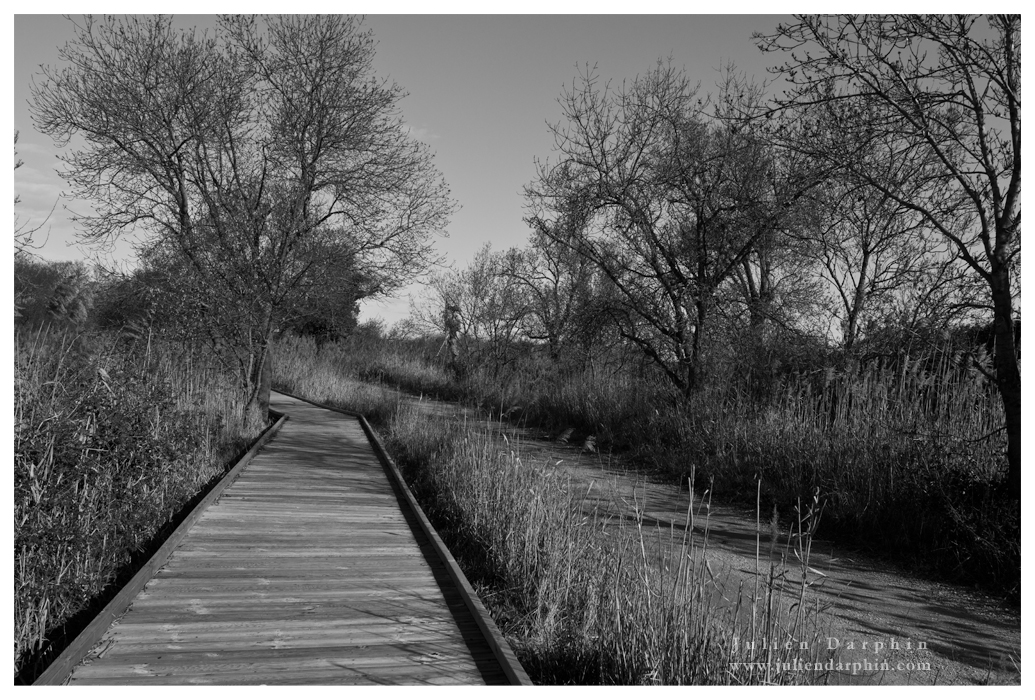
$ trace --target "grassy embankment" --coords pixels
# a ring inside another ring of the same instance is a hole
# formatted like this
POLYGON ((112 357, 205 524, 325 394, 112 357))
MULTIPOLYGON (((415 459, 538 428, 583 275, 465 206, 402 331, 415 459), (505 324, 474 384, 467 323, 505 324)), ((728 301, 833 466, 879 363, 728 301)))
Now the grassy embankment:
MULTIPOLYGON (((688 534, 647 527, 641 517, 632 523, 614 523, 582 513, 581 497, 550 464, 526 460, 501 432, 478 422, 460 425, 399 403, 395 394, 356 381, 358 356, 354 348, 328 347, 319 353, 310 341, 286 338, 276 346, 275 385, 306 398, 366 413, 387 433, 389 448, 437 528, 511 641, 534 681, 542 683, 725 683, 812 682, 815 676, 775 672, 772 666, 733 670, 729 662, 775 661, 801 652, 781 650, 783 642, 808 640, 815 650, 818 613, 801 604, 803 589, 788 584, 767 556, 741 600, 723 604, 716 599, 701 534, 706 525, 705 504, 698 499, 696 511, 688 513, 688 534)), ((395 377, 407 376, 410 383, 439 381, 429 369, 397 355, 395 377)), ((806 532, 793 540, 807 548, 813 522, 806 511, 798 528, 806 532)), ((364 374, 381 372, 392 357, 378 352, 382 365, 365 367, 364 374)))
POLYGON ((196 356, 155 341, 130 346, 112 336, 18 329, 15 340, 15 446, 14 501, 15 682, 31 682, 128 577, 181 510, 212 482, 262 429, 258 416, 246 416, 232 381, 196 356))

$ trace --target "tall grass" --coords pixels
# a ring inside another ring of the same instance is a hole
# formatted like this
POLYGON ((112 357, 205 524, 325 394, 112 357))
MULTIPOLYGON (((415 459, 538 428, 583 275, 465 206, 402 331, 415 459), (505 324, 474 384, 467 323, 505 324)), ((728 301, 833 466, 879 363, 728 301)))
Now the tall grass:
POLYGON ((628 460, 682 483, 692 471, 713 482, 725 499, 754 503, 757 482, 762 481, 764 508, 776 504, 783 513, 818 489, 825 497, 824 535, 953 580, 981 584, 1014 597, 1020 592, 1020 515, 1018 505, 1000 496, 997 486, 1006 470, 1002 411, 997 395, 979 375, 960 376, 946 357, 935 368, 921 358, 905 359, 897 369, 837 373, 831 370, 811 376, 786 378, 761 399, 742 389, 734 378, 715 383, 686 403, 675 396, 665 381, 648 367, 604 359, 576 367, 553 363, 543 356, 526 356, 501 378, 475 367, 453 383, 427 341, 367 340, 326 347, 320 353, 329 373, 407 388, 441 386, 438 396, 455 396, 546 431, 572 431, 571 442, 591 436, 599 449, 623 453, 628 460))
POLYGON ((386 427, 390 447, 449 546, 496 615, 530 674, 538 683, 663 684, 796 683, 818 681, 816 674, 793 671, 791 659, 816 660, 819 616, 801 606, 791 614, 791 602, 802 602, 804 580, 790 585, 777 561, 760 565, 758 576, 741 581, 734 576, 717 584, 707 556, 706 523, 701 499, 690 509, 683 529, 645 526, 642 508, 631 522, 584 512, 583 497, 549 462, 526 461, 504 433, 442 421, 411 406, 401 409, 386 427), (804 641, 811 651, 799 650, 804 641))
POLYGON ((791 683, 816 681, 816 675, 779 667, 778 662, 819 652, 800 652, 801 641, 817 651, 818 615, 792 603, 801 602, 806 578, 790 584, 777 560, 755 563, 759 574, 745 583, 733 578, 722 590, 729 599, 723 601, 707 559, 705 532, 708 523, 699 512, 689 511, 685 528, 648 528, 639 509, 632 523, 584 511, 582 494, 548 462, 525 459, 506 433, 474 420, 469 424, 437 418, 411 403, 401 404, 390 395, 373 396, 356 390, 355 382, 333 377, 341 356, 294 339, 278 344, 274 383, 316 400, 375 415, 388 437, 388 446, 426 511, 516 649, 529 674, 539 683, 791 683))
POLYGON ((340 345, 329 345, 321 349, 312 339, 286 336, 274 344, 271 353, 273 360, 273 382, 275 387, 318 403, 335 404, 366 415, 372 420, 379 421, 394 411, 397 398, 395 394, 377 385, 360 380, 351 371, 343 371, 342 367, 348 367, 354 356, 340 345))
POLYGON ((201 356, 154 341, 130 348, 112 336, 84 335, 39 329, 15 334, 15 451, 14 470, 15 560, 15 678, 30 683, 76 630, 76 617, 88 616, 109 587, 126 576, 126 568, 180 509, 225 469, 230 459, 263 427, 258 415, 246 415, 234 382, 206 364, 201 356))
POLYGON ((788 382, 781 393, 762 405, 735 396, 707 395, 698 403, 676 407, 641 426, 640 457, 681 475, 694 470, 713 479, 720 493, 738 493, 750 498, 759 478, 765 486, 764 498, 784 508, 817 488, 825 495, 824 534, 957 580, 982 583, 1007 593, 1016 593, 1020 578, 1020 515, 1015 503, 1003 497, 997 487, 1006 471, 1005 440, 997 397, 979 382, 960 382, 936 375, 884 372, 834 378, 820 395, 802 382, 788 382), (653 443, 669 449, 648 450, 653 443))

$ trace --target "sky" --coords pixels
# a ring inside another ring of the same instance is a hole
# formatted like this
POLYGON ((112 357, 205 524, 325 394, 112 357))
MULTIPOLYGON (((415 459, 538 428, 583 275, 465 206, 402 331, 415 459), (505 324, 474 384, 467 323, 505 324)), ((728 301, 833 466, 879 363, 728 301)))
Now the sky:
MULTIPOLYGON (((669 59, 700 84, 702 92, 714 91, 720 66, 728 62, 760 81, 775 58, 760 53, 752 39, 752 31, 770 32, 781 18, 761 15, 447 15, 373 15, 365 20, 378 42, 374 65, 377 75, 391 78, 409 93, 399 106, 414 135, 428 143, 460 209, 435 244, 447 263, 464 268, 483 244, 490 243, 495 250, 524 245, 527 239, 522 188, 535 178, 535 160, 551 157, 553 140, 547 125, 561 119, 557 100, 565 85, 571 85, 582 65, 595 66, 599 78, 619 84, 647 71, 660 59, 669 59)), ((72 36, 72 22, 58 15, 16 15, 14 19, 14 129, 19 131, 18 156, 25 164, 14 172, 14 190, 22 199, 13 211, 19 221, 33 225, 47 220, 39 238, 47 237, 39 255, 52 261, 99 257, 110 262, 132 260, 132 237, 105 251, 79 246, 68 212, 83 205, 60 198, 64 183, 55 173, 57 150, 49 138, 35 131, 28 111, 29 87, 41 64, 59 65, 58 49, 72 36)), ((409 285, 396 299, 362 304, 361 319, 380 317, 389 325, 408 315, 408 296, 421 296, 421 285, 409 285)), ((178 25, 213 27, 211 15, 177 15, 178 25)), ((303 4, 293 4, 291 9, 310 9, 303 4)), ((564 3, 544 6, 564 9, 564 3)))

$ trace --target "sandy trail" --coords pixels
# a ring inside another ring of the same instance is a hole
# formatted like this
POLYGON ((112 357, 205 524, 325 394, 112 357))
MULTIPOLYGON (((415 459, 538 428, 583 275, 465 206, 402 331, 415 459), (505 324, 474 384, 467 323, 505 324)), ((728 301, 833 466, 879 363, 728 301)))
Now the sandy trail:
MULTIPOLYGON (((810 588, 822 610, 817 651, 822 659, 834 655, 843 663, 857 665, 829 677, 830 682, 852 684, 1016 684, 1020 682, 1020 611, 992 598, 964 588, 922 579, 822 540, 814 540, 809 565, 825 575, 809 577, 822 582, 810 588)), ((635 525, 638 510, 644 527, 657 527, 665 535, 655 539, 667 541, 674 528, 677 543, 685 526, 691 496, 687 488, 653 481, 616 460, 607 460, 555 442, 541 440, 515 427, 509 431, 523 460, 543 460, 570 479, 571 488, 588 495, 583 506, 587 513, 635 525)), ((753 579, 756 568, 756 513, 712 503, 708 515, 708 558, 719 581, 725 581, 727 599, 734 599, 741 582, 753 579)), ((403 396, 401 401, 443 418, 471 422, 473 413, 453 404, 403 396)), ((761 544, 762 567, 769 567, 769 534, 763 516, 761 544)), ((785 568, 791 585, 800 580, 800 567, 793 557, 785 568)), ((705 524, 699 518, 694 531, 702 532, 705 524)))

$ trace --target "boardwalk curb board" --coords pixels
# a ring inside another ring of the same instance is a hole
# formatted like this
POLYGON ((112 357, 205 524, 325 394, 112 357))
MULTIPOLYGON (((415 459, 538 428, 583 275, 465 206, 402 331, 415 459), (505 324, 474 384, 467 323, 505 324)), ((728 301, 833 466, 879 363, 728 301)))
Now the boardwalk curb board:
POLYGON ((512 685, 534 685, 506 639, 495 624, 471 585, 419 505, 403 478, 397 466, 388 454, 376 433, 362 414, 311 401, 280 389, 274 389, 279 393, 321 408, 357 418, 384 469, 406 500, 439 557, 442 561, 506 676, 512 685))
POLYGON ((65 682, 76 667, 103 636, 114 621, 122 615, 137 595, 164 565, 191 528, 209 506, 216 501, 237 478, 245 467, 266 443, 270 441, 288 419, 289 416, 270 411, 278 420, 263 432, 248 451, 191 511, 157 551, 94 619, 36 680, 32 685, 57 685, 65 682))

